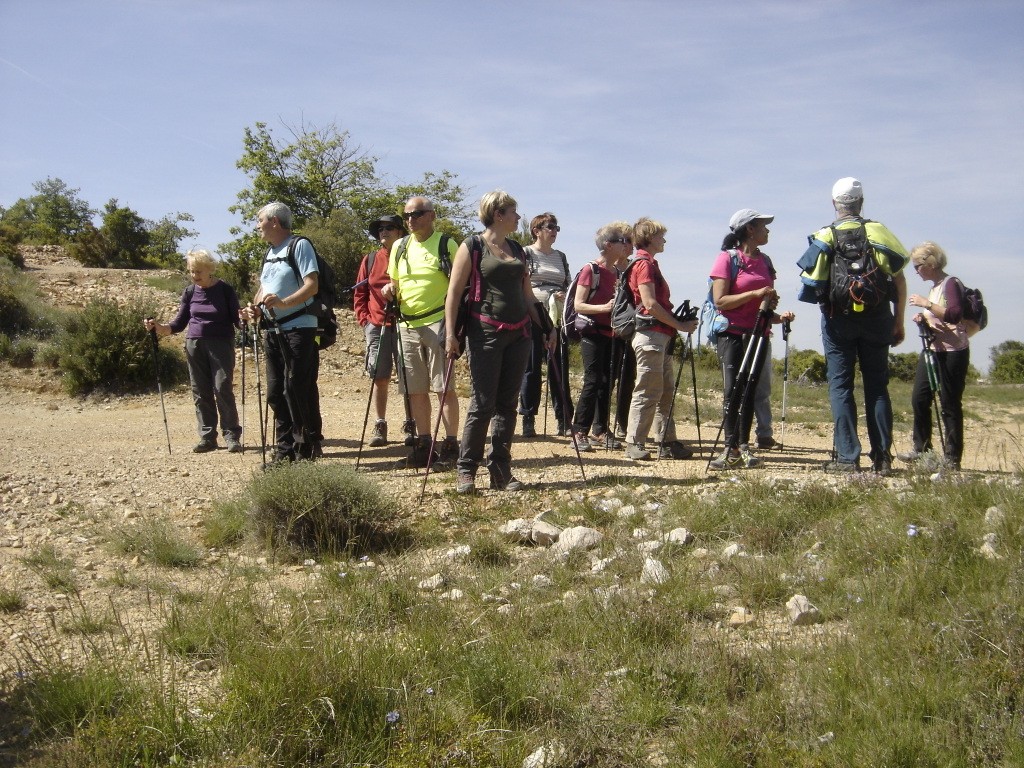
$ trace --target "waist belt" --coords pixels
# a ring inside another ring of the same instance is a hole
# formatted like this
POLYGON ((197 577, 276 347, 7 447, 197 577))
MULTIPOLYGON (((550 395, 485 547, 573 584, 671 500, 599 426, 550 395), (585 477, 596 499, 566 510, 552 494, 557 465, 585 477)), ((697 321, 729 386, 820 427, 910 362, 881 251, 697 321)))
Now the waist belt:
POLYGON ((471 310, 469 315, 491 326, 499 331, 512 331, 522 329, 524 337, 531 337, 527 328, 530 322, 529 313, 522 320, 515 323, 507 323, 471 310))

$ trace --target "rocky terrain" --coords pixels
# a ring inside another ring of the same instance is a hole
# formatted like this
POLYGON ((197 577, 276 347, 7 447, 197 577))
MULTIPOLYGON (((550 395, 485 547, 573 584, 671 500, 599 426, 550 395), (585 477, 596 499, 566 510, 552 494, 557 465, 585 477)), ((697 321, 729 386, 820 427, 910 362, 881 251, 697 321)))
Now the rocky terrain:
MULTIPOLYGON (((169 456, 157 393, 139 396, 70 398, 61 392, 58 374, 48 369, 15 369, 0 363, 0 423, 7 437, 0 446, 0 585, 24 596, 25 607, 12 613, 0 613, 0 675, 9 674, 32 650, 53 644, 59 654, 85 653, 86 640, 60 630, 83 614, 114 615, 137 635, 158 628, 166 619, 163 595, 210 589, 235 562, 253 562, 269 568, 272 578, 299 585, 309 576, 310 566, 267 563, 263 552, 208 550, 203 568, 170 570, 149 564, 144 557, 115 554, 109 545, 113 531, 154 517, 166 520, 199 542, 199 527, 213 500, 232 496, 261 468, 256 411, 256 376, 249 358, 245 383, 246 451, 240 455, 220 451, 199 456, 190 453, 196 440, 193 407, 187 384, 168 390, 165 399, 172 451, 169 456), (47 587, 23 559, 48 547, 71 561, 78 591, 66 595, 47 587)), ((531 517, 561 500, 586 495, 614 498, 619 481, 645 482, 645 497, 657 504, 673 493, 709 494, 730 475, 705 474, 705 460, 631 463, 618 452, 597 451, 583 456, 586 483, 569 439, 546 436, 514 445, 515 473, 531 487, 517 494, 525 507, 518 515, 508 515, 509 494, 485 491, 483 505, 494 511, 495 530, 513 516, 531 517)), ((368 380, 361 375, 362 339, 350 313, 342 310, 340 342, 323 356, 320 385, 326 437, 324 462, 356 463, 368 394, 368 380)), ((27 265, 44 295, 59 306, 81 306, 94 297, 118 301, 145 291, 160 299, 169 317, 177 303, 174 295, 145 285, 154 273, 82 268, 56 251, 41 249, 27 254, 27 265)), ((362 451, 360 468, 386 486, 409 516, 446 516, 454 480, 450 473, 431 476, 423 503, 418 503, 422 474, 393 467, 406 451, 396 444, 362 451)), ((787 451, 764 454, 766 467, 752 472, 761 478, 800 482, 811 474, 820 481, 819 464, 827 457, 831 439, 820 428, 804 427, 792 416, 786 433, 787 451)), ((993 409, 967 427, 973 451, 965 460, 965 470, 1004 471, 1020 458, 1018 416, 993 409)), ((690 411, 678 417, 684 441, 697 441, 690 411)), ((401 421, 400 401, 393 389, 391 436, 396 437, 401 421)), ((898 485, 907 483, 898 476, 878 481, 898 485)), ((701 412, 712 413, 713 392, 701 412)), ((718 424, 705 424, 706 441, 718 424)), ((180 344, 179 338, 162 341, 163 345, 180 344)), ((236 370, 236 389, 241 387, 240 368, 236 370)), ((462 544, 454 532, 450 546, 462 544)), ((202 678, 203 668, 190 673, 202 678)))

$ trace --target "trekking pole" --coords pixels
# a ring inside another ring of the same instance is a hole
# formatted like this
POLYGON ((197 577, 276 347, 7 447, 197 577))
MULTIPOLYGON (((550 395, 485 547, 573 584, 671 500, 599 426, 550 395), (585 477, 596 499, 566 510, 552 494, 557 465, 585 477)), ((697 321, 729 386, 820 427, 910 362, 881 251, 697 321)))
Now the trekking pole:
POLYGON ((544 398, 544 414, 543 433, 545 437, 547 436, 548 414, 549 403, 551 399, 550 386, 550 357, 545 350, 543 353, 544 357, 544 361, 540 362, 544 369, 544 387, 545 391, 544 398))
MULTIPOLYGON (((586 483, 586 477, 584 467, 582 460, 581 454, 577 440, 576 432, 570 428, 570 434, 580 468, 583 482, 586 483)), ((563 414, 568 413, 568 405, 564 402, 565 394, 561 379, 561 374, 554 367, 556 381, 555 384, 559 394, 563 400, 563 414)))
POLYGON ((438 413, 432 434, 423 481, 419 498, 421 504, 425 492, 427 481, 433 462, 438 435, 443 415, 444 404, 450 384, 450 379, 453 371, 456 358, 452 357, 448 359, 443 382, 443 390, 439 398, 438 413))
MULTIPOLYGON (((385 322, 381 327, 381 333, 378 339, 377 349, 374 362, 370 376, 371 380, 364 418, 359 448, 355 465, 356 472, 358 471, 362 453, 365 442, 365 434, 371 405, 376 386, 376 375, 380 358, 381 350, 385 336, 385 329, 389 327, 390 316, 386 314, 385 322)), ((367 350, 366 361, 369 362, 369 353, 367 350)))
POLYGON ((785 319, 782 323, 782 335, 784 342, 784 357, 783 390, 781 420, 782 424, 779 445, 780 450, 784 450, 785 443, 784 443, 786 423, 787 403, 788 372, 789 352, 789 339, 791 328, 791 321, 785 319))
POLYGON ((246 399, 246 348, 248 341, 248 322, 242 324, 241 333, 241 353, 242 357, 241 362, 241 432, 240 441, 241 449, 240 453, 244 454, 245 445, 246 423, 246 415, 245 411, 246 399))
POLYGON ((942 424, 939 393, 940 391, 939 370, 933 346, 933 333, 926 321, 922 320, 919 325, 926 368, 931 397, 936 419, 936 425, 943 451, 945 454, 945 441, 942 424))
MULTIPOLYGON (((616 410, 614 422, 614 428, 612 433, 613 439, 618 431, 620 425, 625 429, 625 425, 621 425, 618 400, 621 396, 622 390, 624 385, 626 373, 627 342, 617 339, 613 339, 613 345, 621 346, 622 353, 619 360, 619 374, 617 378, 615 386, 616 396, 616 410)), ((611 383, 609 386, 609 416, 611 405, 611 383)), ((614 359, 614 346, 613 347, 612 355, 614 359)))
MULTIPOLYGON (((742 420, 752 401, 753 391, 757 380, 751 376, 752 371, 759 371, 761 359, 766 348, 765 342, 773 311, 771 307, 771 297, 766 297, 761 303, 755 327, 748 340, 741 364, 727 398, 725 412, 713 445, 706 468, 709 472, 711 462, 727 421, 734 420, 738 431, 741 427, 742 420)), ((734 446, 726 446, 726 450, 731 450, 734 446)))
POLYGON ((259 321, 257 320, 253 329, 253 337, 254 363, 256 370, 257 386, 258 423, 260 430, 261 454, 262 460, 262 468, 266 470, 266 425, 262 394, 262 385, 259 348, 262 342, 259 333, 259 321))
MULTIPOLYGON (((158 341, 155 326, 149 330, 152 343, 155 373, 157 387, 160 399, 168 450, 168 454, 172 455, 168 423, 162 386, 160 378, 159 369, 158 341)), ((152 318, 147 318, 148 321, 152 322, 152 318)))
POLYGON ((695 348, 693 342, 693 334, 688 334, 687 339, 687 351, 690 361, 691 374, 694 398, 695 416, 698 440, 698 454, 702 455, 703 450, 702 445, 701 428, 695 363, 695 348))

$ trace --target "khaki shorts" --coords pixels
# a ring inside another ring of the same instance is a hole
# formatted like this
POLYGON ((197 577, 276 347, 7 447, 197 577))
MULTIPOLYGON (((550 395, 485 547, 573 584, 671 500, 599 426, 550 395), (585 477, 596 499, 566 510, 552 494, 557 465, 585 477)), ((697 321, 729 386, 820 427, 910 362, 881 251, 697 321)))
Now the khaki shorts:
POLYGON ((426 394, 428 390, 439 393, 443 391, 444 380, 444 353, 441 347, 440 331, 441 321, 412 329, 404 326, 400 327, 401 352, 405 370, 405 384, 408 394, 426 394))
POLYGON ((392 373, 395 344, 394 330, 389 326, 378 326, 368 322, 363 329, 366 342, 366 370, 372 379, 390 379, 392 373), (380 343, 383 336, 383 345, 380 343))

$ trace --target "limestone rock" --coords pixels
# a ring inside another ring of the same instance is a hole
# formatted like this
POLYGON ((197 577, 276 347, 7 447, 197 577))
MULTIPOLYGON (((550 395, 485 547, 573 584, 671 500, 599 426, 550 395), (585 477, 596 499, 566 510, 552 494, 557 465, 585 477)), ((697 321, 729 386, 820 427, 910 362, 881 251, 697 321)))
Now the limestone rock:
POLYGON ((647 558, 644 563, 641 578, 641 583, 658 585, 664 583, 670 578, 670 574, 664 565, 656 559, 651 558, 647 558))
POLYGON ((590 550, 598 546, 603 539, 603 535, 595 529, 583 526, 570 527, 561 532, 558 540, 551 549, 556 553, 567 553, 576 549, 590 550))
POLYGON ((804 595, 796 594, 786 603, 791 622, 795 626, 805 626, 820 623, 824 620, 817 607, 804 595))

